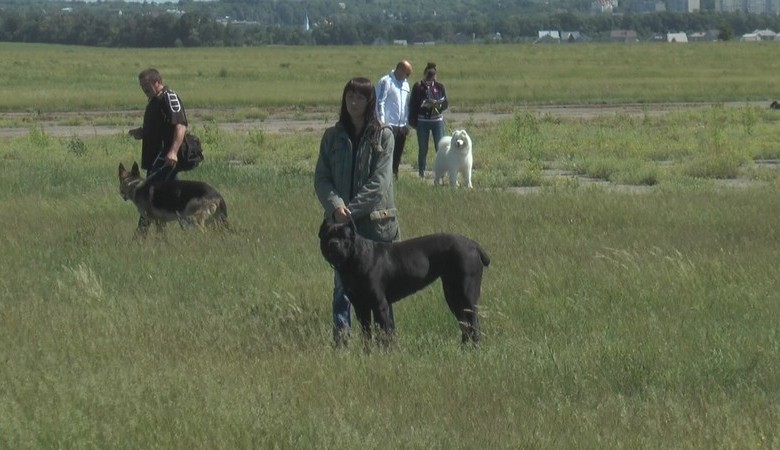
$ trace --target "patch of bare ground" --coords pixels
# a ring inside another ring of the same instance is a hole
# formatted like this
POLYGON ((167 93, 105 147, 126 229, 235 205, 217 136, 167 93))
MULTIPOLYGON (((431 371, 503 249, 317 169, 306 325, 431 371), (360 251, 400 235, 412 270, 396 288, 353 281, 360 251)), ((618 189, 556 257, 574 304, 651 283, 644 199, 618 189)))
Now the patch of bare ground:
POLYGON ((607 180, 585 176, 572 171, 557 169, 547 169, 542 171, 543 186, 533 186, 511 187, 506 190, 522 195, 535 194, 542 192, 546 189, 550 189, 550 186, 562 185, 567 186, 575 186, 579 188, 595 188, 618 192, 637 194, 652 192, 655 186, 643 185, 630 185, 611 182, 607 180))
MULTIPOLYGON (((542 192, 550 186, 561 185, 575 186, 583 188, 600 188, 609 191, 633 194, 643 194, 652 192, 657 189, 655 185, 632 185, 612 182, 607 180, 585 176, 572 171, 557 169, 547 169, 542 172, 543 186, 511 187, 506 190, 519 194, 533 194, 542 192)), ((745 175, 736 178, 726 179, 716 179, 712 181, 715 187, 730 189, 747 189, 766 184, 764 182, 745 175)), ((752 169, 780 169, 780 160, 754 160, 752 169)))
MULTIPOLYGON (((632 116, 656 116, 687 109, 709 108, 715 105, 726 107, 743 107, 748 106, 767 107, 768 101, 737 102, 706 102, 594 105, 519 105, 512 111, 491 112, 487 107, 472 111, 461 112, 452 110, 447 113, 448 125, 454 129, 476 123, 488 123, 508 119, 518 114, 530 113, 548 117, 588 119, 606 115, 622 114, 632 116)), ((142 110, 123 111, 51 112, 44 113, 16 112, 0 113, 0 121, 17 124, 18 126, 0 127, 0 138, 20 137, 29 134, 32 126, 37 127, 47 135, 63 137, 124 134, 142 122, 142 110), (107 122, 129 125, 100 125, 107 122)), ((332 111, 319 109, 308 111, 293 108, 269 111, 267 116, 257 119, 219 122, 217 126, 227 132, 245 132, 261 130, 275 134, 319 133, 335 122, 336 116, 332 111)), ((652 192, 656 187, 644 185, 627 185, 589 177, 570 171, 555 169, 549 169, 542 172, 542 186, 512 187, 507 190, 523 195, 537 193, 556 185, 601 188, 611 191, 638 194, 652 192)), ((748 188, 762 183, 746 177, 732 179, 716 180, 714 185, 726 188, 748 188)), ((192 109, 188 111, 192 123, 202 123, 198 118, 211 117, 226 110, 192 109)), ((780 168, 780 160, 755 160, 755 168, 780 168)), ((416 174, 412 166, 402 167, 403 170, 416 174)), ((432 184, 432 180, 426 177, 425 181, 432 184)))
MULTIPOLYGON (((50 136, 90 136, 120 134, 139 125, 143 114, 142 110, 129 110, 123 111, 107 110, 102 111, 54 112, 10 112, 0 113, 0 121, 22 124, 18 126, 0 127, 0 138, 23 136, 29 133, 29 128, 34 125, 50 136), (109 122, 124 125, 104 125, 109 122)), ((545 116, 565 118, 591 118, 606 115, 623 114, 635 116, 649 115, 654 116, 687 109, 710 107, 717 104, 725 107, 768 106, 768 101, 754 102, 704 102, 638 104, 556 105, 519 105, 507 113, 505 108, 500 112, 493 111, 488 107, 467 111, 449 110, 446 117, 451 126, 456 127, 471 123, 493 122, 510 118, 517 114, 531 113, 545 116)), ((302 110, 296 107, 269 111, 265 117, 258 119, 219 122, 218 126, 225 131, 244 131, 261 129, 266 132, 286 134, 305 132, 318 132, 333 124, 337 118, 336 112, 322 109, 302 110)), ((196 124, 203 121, 198 118, 213 117, 214 113, 223 114, 227 109, 221 108, 216 110, 200 109, 188 109, 191 122, 196 124)))

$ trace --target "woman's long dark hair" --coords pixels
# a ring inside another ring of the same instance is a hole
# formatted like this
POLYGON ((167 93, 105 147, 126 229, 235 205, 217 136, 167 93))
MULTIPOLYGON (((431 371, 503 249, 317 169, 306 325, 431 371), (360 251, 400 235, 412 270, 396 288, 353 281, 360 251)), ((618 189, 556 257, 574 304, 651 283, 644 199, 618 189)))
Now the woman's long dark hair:
POLYGON ((362 77, 355 77, 348 81, 343 90, 339 120, 351 137, 354 136, 356 131, 346 106, 346 95, 350 92, 354 92, 365 97, 368 101, 364 117, 365 122, 364 131, 371 129, 372 133, 371 140, 373 145, 378 142, 378 138, 381 128, 376 112, 376 95, 374 87, 372 83, 369 79, 362 77))

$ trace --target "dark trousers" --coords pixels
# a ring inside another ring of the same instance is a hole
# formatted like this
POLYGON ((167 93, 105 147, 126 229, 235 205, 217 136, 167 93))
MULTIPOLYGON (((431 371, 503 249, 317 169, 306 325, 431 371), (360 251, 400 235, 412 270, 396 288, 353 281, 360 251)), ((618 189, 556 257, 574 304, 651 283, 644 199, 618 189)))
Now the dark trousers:
POLYGON ((395 144, 394 143, 393 155, 392 168, 393 174, 397 177, 401 160, 402 155, 404 150, 406 139, 408 132, 406 127, 392 126, 395 144))

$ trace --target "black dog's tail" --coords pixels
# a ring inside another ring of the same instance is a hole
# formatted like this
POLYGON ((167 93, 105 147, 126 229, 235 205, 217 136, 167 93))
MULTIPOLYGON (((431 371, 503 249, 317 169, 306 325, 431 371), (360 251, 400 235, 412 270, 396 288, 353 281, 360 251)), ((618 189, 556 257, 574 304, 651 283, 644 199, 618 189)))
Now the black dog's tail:
POLYGON ((486 252, 478 245, 476 245, 480 258, 482 262, 485 267, 488 267, 490 263, 490 259, 486 252))

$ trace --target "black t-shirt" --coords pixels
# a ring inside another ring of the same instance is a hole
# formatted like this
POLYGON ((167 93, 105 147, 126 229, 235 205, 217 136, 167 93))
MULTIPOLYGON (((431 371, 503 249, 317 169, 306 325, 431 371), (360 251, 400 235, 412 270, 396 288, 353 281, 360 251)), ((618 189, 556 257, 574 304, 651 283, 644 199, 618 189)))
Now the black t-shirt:
POLYGON ((175 126, 179 124, 188 125, 185 110, 180 98, 175 92, 166 87, 157 95, 149 100, 144 115, 142 149, 142 168, 149 169, 158 155, 162 152, 167 152, 173 140, 175 126))

